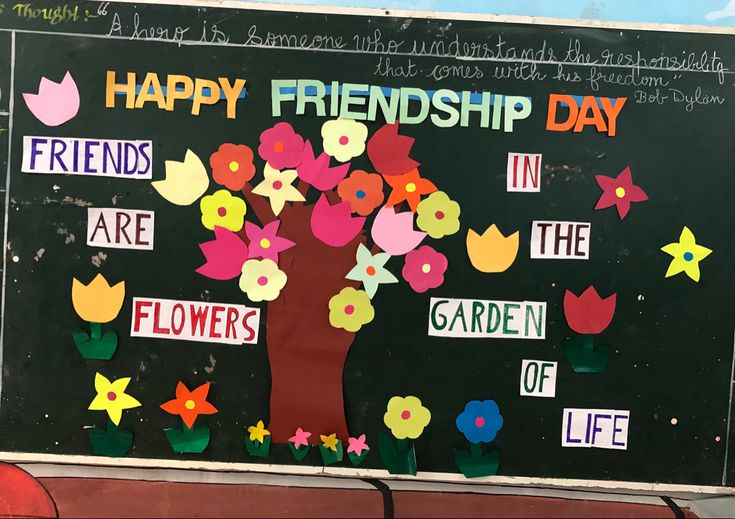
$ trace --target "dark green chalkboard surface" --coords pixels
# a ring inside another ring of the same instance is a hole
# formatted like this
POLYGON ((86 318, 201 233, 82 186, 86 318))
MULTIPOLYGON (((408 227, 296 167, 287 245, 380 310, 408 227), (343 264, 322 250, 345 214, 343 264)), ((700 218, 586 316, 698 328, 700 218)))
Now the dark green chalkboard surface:
MULTIPOLYGON (((0 144, 6 183, 0 451, 48 455, 93 455, 85 426, 104 425, 104 413, 89 411, 96 371, 111 379, 132 376, 128 391, 144 405, 125 412, 120 427, 135 434, 129 458, 296 464, 286 444, 274 443, 269 458, 250 457, 245 448, 246 428, 260 420, 269 423, 272 382, 267 341, 269 313, 266 303, 251 303, 235 281, 214 281, 194 272, 205 262, 198 245, 214 238, 201 224, 199 203, 180 207, 167 202, 147 180, 21 173, 24 135, 153 141, 153 180, 164 179, 166 160, 182 161, 188 149, 198 155, 209 171, 209 157, 225 142, 249 145, 256 153, 254 185, 262 179, 264 162, 257 154, 260 132, 283 120, 320 149, 323 118, 310 106, 299 116, 294 102, 283 103, 280 117, 272 116, 271 81, 300 79, 422 89, 501 93, 531 99, 534 109, 509 132, 480 127, 477 114, 467 127, 400 124, 400 133, 415 138, 410 157, 421 163, 420 173, 462 206, 458 233, 426 242, 446 256, 449 265, 442 286, 417 294, 402 278, 403 257, 392 257, 386 265, 402 282, 380 287, 372 302, 376 318, 357 333, 344 365, 344 411, 350 435, 366 434, 371 450, 361 468, 383 469, 377 441, 389 397, 416 395, 431 412, 431 423, 414 443, 419 472, 459 473, 451 449, 468 445, 454 421, 469 400, 495 400, 505 420, 494 444, 500 451, 499 475, 729 486, 735 479, 735 463, 728 464, 733 353, 735 143, 733 97, 734 39, 729 35, 582 28, 369 16, 87 2, 54 3, 33 1, 28 8, 6 5, 0 16, 0 144), (129 336, 134 297, 234 303, 262 309, 257 344, 233 345, 129 336), (431 337, 427 335, 431 298, 547 302, 545 340, 431 337), (171 112, 150 103, 127 110, 120 95, 114 109, 105 107, 106 71, 137 74, 139 84, 147 72, 213 79, 246 78, 246 93, 229 119, 223 101, 191 114, 191 100, 178 101, 171 112), (572 335, 562 308, 566 289, 578 295, 591 284, 604 296, 617 293, 616 314, 599 341, 611 345, 609 365, 600 373, 574 373, 564 355, 563 342, 572 335), (112 283, 125 280, 126 294, 121 313, 103 328, 119 334, 117 352, 110 361, 82 359, 70 333, 87 325, 75 313, 71 299, 72 277, 87 283, 100 272, 112 283), (201 454, 175 454, 161 430, 180 425, 180 420, 160 409, 180 380, 192 388, 211 381, 209 399, 220 413, 198 419, 211 428, 211 445, 201 454), (155 211, 155 242, 153 251, 104 248, 86 245, 88 207, 155 211), (629 410, 627 449, 567 448, 561 445, 564 408, 629 410), (613 137, 589 125, 579 132, 546 130, 549 94, 626 98, 613 137), (590 222, 589 260, 530 259, 531 225, 541 221, 590 222), (59 82, 70 70, 82 99, 77 116, 60 126, 48 127, 33 116, 20 94, 37 91, 41 76, 59 82), (494 223, 505 233, 520 231, 518 258, 505 273, 485 274, 472 267, 465 244, 469 228, 482 232, 494 223), (593 210, 601 193, 595 175, 616 176, 627 167, 648 196, 621 220, 615 209, 593 210), (701 262, 699 283, 682 274, 664 278, 671 259, 660 247, 677 241, 684 225, 713 253, 701 262), (543 154, 540 193, 516 193, 505 190, 508 152, 543 154), (559 362, 555 398, 528 397, 518 393, 523 359, 559 362)), ((311 327, 296 323, 287 337, 295 344, 309 341, 311 327)), ((324 361, 317 347, 300 368, 306 377, 324 361)), ((353 160, 349 169, 374 170, 366 155, 353 160)), ((329 256, 311 258, 316 273, 329 269, 329 256)), ((330 407, 342 397, 326 391, 317 397, 330 407)), ((290 299, 277 308, 288 313, 306 302, 290 299)), ((302 464, 321 465, 318 450, 313 449, 302 464)), ((386 122, 364 121, 371 136, 386 122)), ((211 181, 207 195, 221 188, 211 181)), ((299 385, 297 378, 276 383, 299 385)))

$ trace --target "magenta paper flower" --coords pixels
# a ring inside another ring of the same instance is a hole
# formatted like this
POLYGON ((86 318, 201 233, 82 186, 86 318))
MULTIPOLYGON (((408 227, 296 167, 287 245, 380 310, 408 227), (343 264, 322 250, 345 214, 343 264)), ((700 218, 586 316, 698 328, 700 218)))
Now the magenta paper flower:
POLYGON ((285 122, 280 122, 270 128, 262 132, 260 136, 260 144, 258 150, 258 155, 275 169, 280 170, 287 168, 294 168, 300 164, 304 145, 304 141, 302 137, 296 133, 291 125, 285 122))
POLYGON ((365 217, 352 217, 351 208, 349 202, 341 202, 331 206, 323 193, 313 207, 311 218, 311 227, 313 235, 325 244, 334 247, 342 247, 354 239, 361 231, 366 219, 365 217))
POLYGON ((300 426, 296 431, 294 435, 287 440, 292 443, 297 450, 301 446, 308 446, 308 439, 313 435, 309 432, 305 432, 300 426))
POLYGON ((278 254, 294 246, 296 243, 276 235, 280 225, 280 220, 276 220, 267 224, 262 228, 253 223, 245 221, 245 231, 250 244, 249 247, 249 258, 259 258, 270 259, 278 264, 278 254))
POLYGON ((626 167, 616 178, 596 174, 595 178, 598 184, 603 191, 594 209, 597 210, 608 208, 615 205, 621 220, 625 218, 630 208, 631 202, 640 202, 648 200, 648 196, 640 187, 633 184, 630 168, 626 167))
POLYGON ((44 77, 41 78, 37 94, 29 93, 23 93, 23 98, 29 109, 36 118, 47 126, 53 127, 58 126, 68 121, 77 115, 80 105, 80 96, 76 83, 68 70, 62 81, 57 83, 44 77))
POLYGON ((366 443, 366 435, 362 434, 357 438, 350 437, 348 440, 349 445, 347 449, 347 453, 354 453, 358 456, 361 456, 363 451, 368 451, 369 447, 366 443))
POLYGON ((405 258, 405 262, 402 272, 404 278, 415 292, 422 293, 430 289, 439 287, 444 281, 444 274, 448 266, 448 262, 445 256, 429 246, 426 245, 408 253, 405 258))
POLYGON ((333 189, 340 181, 344 179, 349 170, 349 163, 343 164, 338 166, 330 167, 330 156, 323 152, 319 156, 315 158, 311 143, 307 140, 304 146, 301 161, 297 168, 297 172, 300 179, 308 183, 321 191, 327 191, 333 189))
POLYGON ((426 236, 426 233, 414 230, 413 223, 414 213, 408 212, 396 213, 394 207, 382 207, 376 215, 371 230, 371 235, 375 243, 384 251, 393 256, 403 255, 417 247, 426 236))
POLYGON ((205 264, 196 269, 197 273, 209 278, 219 280, 228 280, 233 279, 241 275, 242 267, 248 257, 248 247, 237 234, 223 227, 214 226, 215 240, 204 242, 199 245, 207 260, 205 264))

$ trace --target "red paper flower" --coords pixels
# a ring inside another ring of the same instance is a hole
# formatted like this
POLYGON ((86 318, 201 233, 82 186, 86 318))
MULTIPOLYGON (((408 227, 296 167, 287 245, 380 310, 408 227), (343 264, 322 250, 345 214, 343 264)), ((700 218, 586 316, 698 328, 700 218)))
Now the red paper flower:
POLYGON ((419 163, 410 158, 409 154, 415 140, 414 138, 397 134, 399 125, 395 124, 386 124, 374 133, 367 143, 367 154, 376 171, 386 176, 400 175, 418 167, 419 163))
POLYGON ((240 191, 248 181, 252 179, 255 173, 255 167, 253 163, 253 152, 248 146, 225 143, 219 147, 217 152, 213 153, 210 157, 210 165, 212 168, 212 177, 215 182, 233 191, 240 191))
POLYGON ((615 205, 622 221, 625 217, 630 209, 631 202, 640 202, 648 200, 648 196, 640 187, 633 184, 630 168, 626 167, 616 178, 596 174, 595 178, 598 184, 603 191, 595 207, 596 210, 608 208, 615 205))
POLYGON ((607 328, 612 320, 616 304, 616 294, 614 293, 603 300, 591 284, 580 296, 576 296, 571 291, 566 290, 563 303, 565 316, 569 327, 576 332, 582 334, 599 334, 607 328))
POLYGON ((412 211, 415 212, 420 201, 422 195, 427 195, 438 190, 435 185, 427 179, 421 178, 417 168, 405 174, 385 177, 386 181, 393 189, 387 200, 386 207, 392 207, 404 201, 407 201, 412 211))
POLYGON ((352 172, 348 178, 341 181, 338 186, 337 190, 338 194, 342 200, 349 203, 352 211, 362 216, 368 216, 377 207, 381 205, 384 199, 382 177, 378 174, 371 174, 361 170, 357 170, 352 172))
POLYGON ((447 258, 442 254, 438 252, 430 246, 425 245, 408 253, 405 258, 405 262, 402 272, 404 278, 415 292, 422 293, 430 289, 439 287, 444 281, 444 274, 448 266, 447 258))
POLYGON ((183 421, 190 430, 199 415, 207 415, 217 413, 217 409, 210 403, 205 401, 211 384, 206 382, 191 392, 182 382, 178 382, 176 389, 176 398, 165 403, 159 406, 165 411, 171 414, 175 414, 180 415, 183 421))

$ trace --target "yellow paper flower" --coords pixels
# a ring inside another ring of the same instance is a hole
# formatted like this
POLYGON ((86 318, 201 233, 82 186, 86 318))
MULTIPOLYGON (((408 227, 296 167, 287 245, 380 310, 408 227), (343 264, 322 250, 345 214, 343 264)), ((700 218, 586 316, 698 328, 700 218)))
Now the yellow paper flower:
POLYGON ((446 193, 440 191, 436 191, 420 202, 417 208, 417 226, 434 239, 438 239, 456 233, 460 227, 459 217, 460 213, 460 207, 458 203, 450 199, 446 193))
POLYGON ((508 269, 516 259, 519 246, 519 230, 505 238, 494 223, 481 235, 478 235, 474 230, 469 229, 466 240, 467 251, 472 265, 481 272, 488 273, 500 273, 508 269))
POLYGON ((421 400, 413 396, 402 397, 394 396, 389 401, 387 407, 387 411, 384 415, 384 423, 391 431, 394 437, 398 439, 403 439, 407 438, 414 439, 418 438, 429 423, 431 419, 431 414, 429 410, 421 405, 421 400))
POLYGON ((125 290, 125 283, 122 281, 111 287, 103 275, 99 274, 89 284, 85 285, 73 277, 72 290, 72 300, 75 311, 83 320, 92 323, 106 323, 112 321, 119 313, 124 302, 125 290))
POLYGON ((340 162, 346 162, 362 154, 365 150, 365 143, 368 133, 367 127, 362 123, 348 119, 337 119, 325 122, 322 126, 321 133, 323 140, 323 149, 325 153, 340 162))
POLYGON ((89 410, 103 410, 107 412, 111 421, 116 425, 119 425, 123 410, 141 406, 140 402, 131 396, 125 393, 125 391, 131 379, 130 377, 121 378, 111 382, 105 377, 99 373, 95 374, 95 389, 98 393, 88 407, 89 410))
POLYGON ((270 204, 274 215, 278 216, 287 201, 296 202, 301 202, 305 201, 303 196, 291 183, 297 178, 297 170, 286 170, 280 171, 275 169, 266 163, 264 170, 264 179, 251 191, 255 194, 269 198, 270 204))
POLYGON ((336 452, 337 448, 338 438, 336 437, 336 433, 333 433, 328 436, 320 435, 320 438, 324 447, 336 452))
POLYGON ((277 298, 287 281, 287 277, 285 273, 279 269, 277 264, 273 260, 269 259, 258 260, 256 259, 250 259, 243 264, 242 271, 239 282, 240 289, 245 292, 249 299, 254 302, 267 301, 272 301, 277 298))
POLYGON ((364 290, 357 290, 351 287, 346 287, 330 299, 329 304, 330 311, 329 316, 330 324, 336 328, 341 328, 353 333, 359 331, 362 326, 372 321, 374 317, 374 310, 369 297, 364 290))
POLYGON ((667 278, 683 272, 695 282, 699 282, 700 276, 699 262, 711 254, 712 250, 697 244, 695 237, 691 230, 685 226, 682 231, 678 242, 668 244, 661 248, 662 251, 674 257, 673 258, 665 275, 667 278))
POLYGON ((249 436, 250 441, 259 441, 260 443, 264 443, 265 436, 269 436, 270 432, 265 428, 262 420, 257 422, 256 426, 249 426, 247 429, 249 436))
POLYGON ((203 197, 200 202, 201 220, 204 227, 208 229, 213 230, 215 226, 222 227, 234 232, 240 231, 244 224, 244 219, 247 209, 245 201, 240 198, 234 196, 227 190, 223 189, 217 191, 211 195, 203 197))

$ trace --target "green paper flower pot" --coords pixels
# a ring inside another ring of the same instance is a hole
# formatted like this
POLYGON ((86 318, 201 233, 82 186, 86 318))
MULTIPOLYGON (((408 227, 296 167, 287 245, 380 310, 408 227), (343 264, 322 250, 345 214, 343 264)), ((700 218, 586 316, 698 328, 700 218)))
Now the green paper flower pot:
POLYGON ((564 353, 570 365, 575 373, 598 373, 604 371, 607 367, 609 361, 610 351, 609 346, 603 345, 595 347, 594 342, 594 335, 583 335, 566 339, 564 343, 564 353))
POLYGON ((325 466, 340 462, 342 461, 344 455, 343 446, 341 440, 336 443, 336 451, 334 451, 321 445, 319 447, 323 462, 325 466))
POLYGON ((379 451, 381 459, 386 469, 392 474, 403 474, 416 475, 417 471, 417 467, 414 447, 412 440, 404 439, 395 441, 389 436, 385 432, 381 432, 378 439, 379 451))
POLYGON ((352 452, 347 453, 350 460, 354 466, 359 466, 368 454, 369 450, 365 449, 367 450, 363 450, 362 454, 360 455, 359 456, 352 452))
POLYGON ((88 433, 93 452, 99 455, 113 457, 121 457, 126 455, 132 446, 133 438, 133 434, 128 431, 119 431, 117 426, 108 420, 108 425, 107 429, 100 427, 95 427, 89 430, 88 433))
POLYGON ((476 444, 471 444, 470 450, 460 449, 453 449, 455 463, 465 477, 471 478, 491 476, 497 474, 499 463, 499 448, 491 446, 485 452, 481 443, 476 444))
POLYGON ((298 448, 295 447, 293 443, 289 442, 288 444, 291 451, 294 457, 297 461, 301 461, 307 455, 311 448, 310 445, 301 446, 298 448))
POLYGON ((72 331, 72 336, 75 344, 81 356, 86 359, 105 360, 110 360, 115 354, 118 342, 118 338, 115 332, 110 331, 102 334, 102 325, 99 323, 90 323, 91 331, 91 335, 81 330, 72 331))
POLYGON ((205 425, 190 429, 185 425, 180 429, 173 428, 164 430, 166 437, 174 452, 181 453, 202 453, 208 445, 210 440, 210 430, 209 426, 205 425))
POLYGON ((248 438, 246 438, 246 448, 249 454, 256 457, 266 457, 269 455, 269 451, 271 442, 271 435, 266 435, 262 443, 256 440, 252 441, 248 438))

